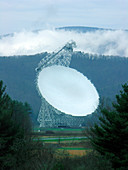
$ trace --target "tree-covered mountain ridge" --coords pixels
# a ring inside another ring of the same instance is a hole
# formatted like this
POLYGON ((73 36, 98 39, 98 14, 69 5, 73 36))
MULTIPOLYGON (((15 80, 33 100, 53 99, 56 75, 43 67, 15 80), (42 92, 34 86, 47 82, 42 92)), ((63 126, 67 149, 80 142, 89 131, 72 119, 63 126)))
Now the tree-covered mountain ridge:
MULTIPOLYGON (((77 51, 79 52, 74 51, 72 57, 72 61, 71 59, 70 67, 75 69, 79 71, 85 75, 95 86, 98 92, 101 97, 108 97, 113 99, 115 95, 120 91, 121 85, 128 81, 128 58, 116 56, 111 56, 95 55, 81 52, 77 51)), ((7 91, 10 96, 14 99, 29 103, 32 107, 35 114, 36 115, 38 114, 41 103, 41 99, 38 93, 36 88, 37 86, 36 84, 37 74, 35 70, 37 68, 38 64, 42 58, 46 56, 49 53, 40 53, 42 54, 38 54, 27 56, 22 56, 0 57, 0 79, 4 81, 4 84, 8 85, 7 86, 7 91)))

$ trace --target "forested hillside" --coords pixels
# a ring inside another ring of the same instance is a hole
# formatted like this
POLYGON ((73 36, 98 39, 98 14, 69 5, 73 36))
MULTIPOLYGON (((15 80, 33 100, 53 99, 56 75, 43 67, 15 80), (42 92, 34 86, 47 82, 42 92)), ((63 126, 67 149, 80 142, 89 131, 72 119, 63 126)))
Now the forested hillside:
POLYGON ((6 89, 7 93, 11 96, 12 99, 15 99, 24 102, 28 101, 28 102, 32 107, 32 108, 36 116, 39 110, 41 101, 36 89, 36 73, 35 69, 42 58, 42 57, 46 55, 46 53, 42 53, 44 54, 40 54, 29 56, 23 56, 5 57, 0 57, 0 79, 3 80, 4 84, 6 84, 7 88, 6 89))
POLYGON ((105 97, 114 98, 115 94, 117 94, 121 88, 121 85, 128 81, 128 58, 126 58, 115 56, 104 56, 100 55, 100 56, 85 54, 80 52, 78 53, 74 53, 71 63, 71 67, 76 69, 82 73, 94 84, 100 95, 100 96, 105 97))
MULTIPOLYGON (((75 68, 86 76, 88 77, 95 86, 98 91, 100 96, 103 97, 108 97, 112 99, 113 100, 115 96, 119 91, 121 89, 121 85, 128 81, 128 59, 126 58, 117 57, 111 56, 98 56, 86 54, 79 52, 74 52, 72 58, 71 64, 70 67, 75 68)), ((41 100, 36 89, 36 73, 35 69, 42 58, 48 54, 46 53, 41 53, 43 54, 39 54, 28 56, 24 56, 4 57, 0 57, 0 78, 7 86, 7 93, 12 97, 10 98, 15 99, 24 102, 28 102, 32 107, 34 113, 34 117, 37 117, 37 115, 39 111, 41 103, 41 100)))

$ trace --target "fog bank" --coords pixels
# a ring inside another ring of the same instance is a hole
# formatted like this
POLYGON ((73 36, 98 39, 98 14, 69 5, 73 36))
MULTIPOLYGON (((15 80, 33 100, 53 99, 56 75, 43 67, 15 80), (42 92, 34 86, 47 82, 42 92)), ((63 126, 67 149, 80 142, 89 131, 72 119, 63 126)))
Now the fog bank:
POLYGON ((4 56, 23 55, 29 55, 44 52, 52 52, 59 49, 60 48, 65 45, 68 41, 73 40, 76 42, 77 46, 76 51, 81 51, 87 53, 97 54, 108 55, 115 55, 128 57, 128 33, 127 31, 117 30, 113 31, 109 30, 100 30, 93 32, 79 33, 74 31, 54 30, 40 30, 42 31, 35 32, 27 31, 23 31, 18 33, 14 33, 13 36, 6 36, 1 38, 0 41, 0 56, 4 56))

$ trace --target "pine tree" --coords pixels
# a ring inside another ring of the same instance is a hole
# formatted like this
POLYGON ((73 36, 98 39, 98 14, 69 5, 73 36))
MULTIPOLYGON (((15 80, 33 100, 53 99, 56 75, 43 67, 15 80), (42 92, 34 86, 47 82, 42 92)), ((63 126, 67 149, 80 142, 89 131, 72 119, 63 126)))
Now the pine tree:
POLYGON ((106 110, 108 109, 103 109, 101 110, 102 116, 99 117, 100 123, 101 124, 95 124, 95 126, 91 128, 91 132, 92 134, 90 138, 92 144, 97 151, 103 155, 109 160, 110 160, 112 164, 115 169, 122 168, 127 169, 128 167, 128 85, 126 84, 122 85, 123 89, 124 90, 120 91, 120 95, 116 95, 117 104, 113 104, 113 110, 111 111, 106 110))
POLYGON ((9 97, 5 91, 6 87, 7 86, 3 86, 3 81, 0 81, 0 165, 1 169, 10 169, 13 165, 15 160, 13 159, 11 146, 13 146, 14 142, 18 139, 24 138, 23 137, 23 132, 21 128, 13 121, 12 116, 12 101, 10 97, 9 97))
POLYGON ((17 122, 18 125, 24 130, 24 134, 26 135, 31 133, 32 127, 30 116, 30 115, 32 112, 31 108, 29 104, 25 102, 25 103, 20 102, 16 101, 13 101, 12 103, 13 113, 12 117, 15 122, 17 122))
POLYGON ((11 100, 7 93, 5 92, 6 86, 3 86, 3 82, 1 79, 0 84, 0 111, 4 110, 5 108, 6 110, 10 108, 11 104, 11 100))

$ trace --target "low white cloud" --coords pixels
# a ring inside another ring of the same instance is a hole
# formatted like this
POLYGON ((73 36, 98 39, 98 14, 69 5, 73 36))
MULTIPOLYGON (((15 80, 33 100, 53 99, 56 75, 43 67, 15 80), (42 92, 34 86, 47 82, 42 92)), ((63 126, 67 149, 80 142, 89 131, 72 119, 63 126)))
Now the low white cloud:
POLYGON ((40 30, 42 31, 35 32, 23 31, 18 33, 14 33, 13 36, 9 36, 3 37, 0 40, 0 56, 4 56, 23 55, 29 55, 43 52, 47 51, 48 52, 52 52, 62 47, 66 43, 71 40, 75 41, 77 45, 76 51, 81 51, 87 53, 99 54, 108 55, 115 55, 128 57, 128 33, 127 31, 117 30, 114 31, 108 30, 101 31, 103 30, 92 32, 80 33, 72 31, 56 30, 40 30))

